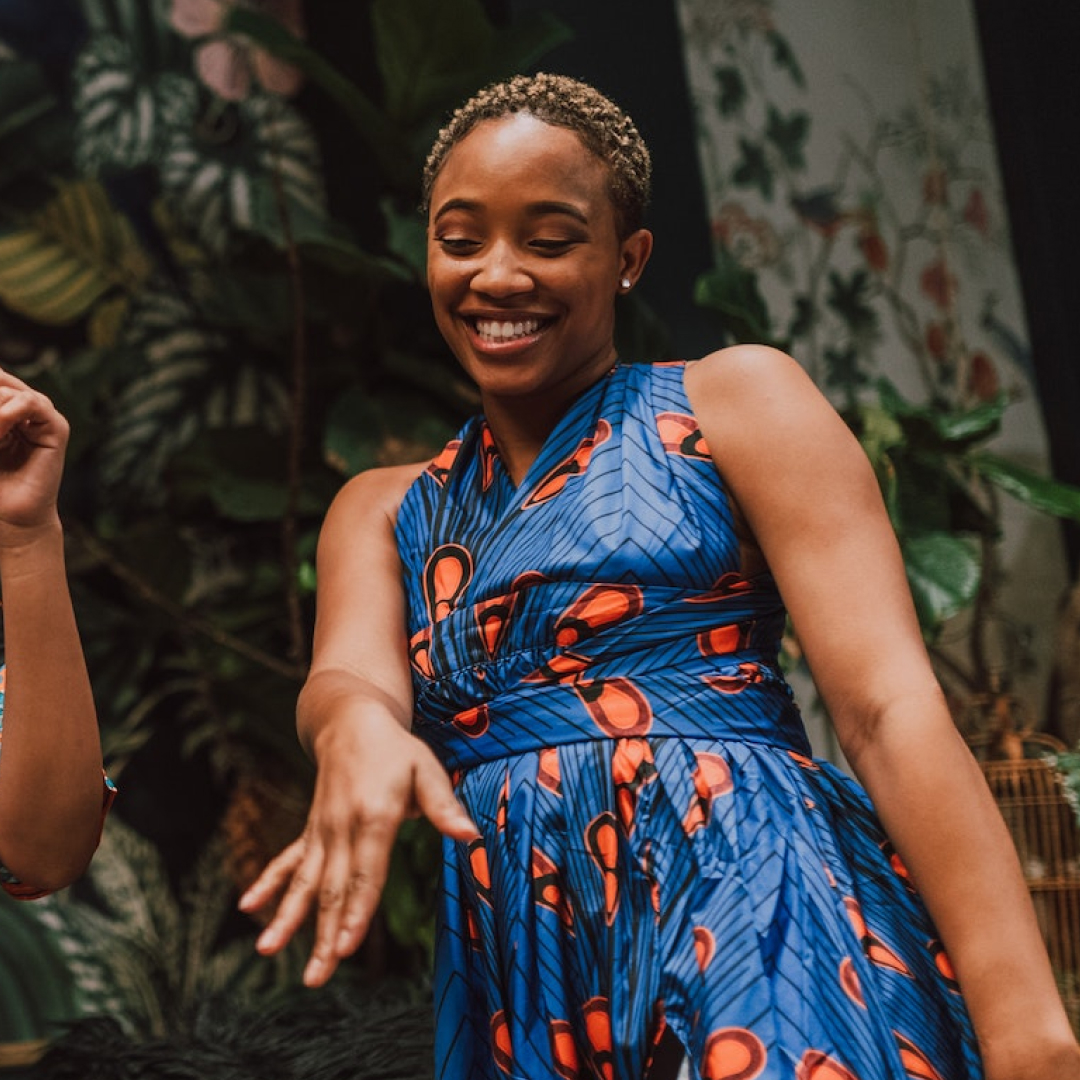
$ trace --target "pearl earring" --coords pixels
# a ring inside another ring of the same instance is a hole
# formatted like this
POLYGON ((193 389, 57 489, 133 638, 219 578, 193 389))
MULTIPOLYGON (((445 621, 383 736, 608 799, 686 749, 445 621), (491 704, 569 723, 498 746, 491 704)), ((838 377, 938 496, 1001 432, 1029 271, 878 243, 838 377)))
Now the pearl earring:
POLYGON ((623 277, 620 282, 621 286, 624 291, 629 291, 632 286, 631 280, 627 277, 623 277))

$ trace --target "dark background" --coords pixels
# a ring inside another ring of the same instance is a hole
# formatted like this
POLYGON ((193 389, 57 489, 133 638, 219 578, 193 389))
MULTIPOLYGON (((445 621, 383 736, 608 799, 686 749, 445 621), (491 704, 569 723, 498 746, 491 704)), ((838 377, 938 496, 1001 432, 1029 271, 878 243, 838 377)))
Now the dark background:
MULTIPOLYGON (((1080 276, 1077 259, 1080 242, 1080 201, 1078 197, 1078 129, 1080 123, 1076 52, 1080 41, 1080 9, 1074 4, 1040 0, 1019 4, 1012 0, 976 0, 974 5, 979 26, 989 102, 994 123, 1037 380, 1048 431, 1053 472, 1060 479, 1080 485, 1080 366, 1077 355, 1076 328, 1080 297, 1080 276)), ((1080 532, 1074 524, 1064 526, 1071 573, 1075 578, 1080 549, 1080 532)))

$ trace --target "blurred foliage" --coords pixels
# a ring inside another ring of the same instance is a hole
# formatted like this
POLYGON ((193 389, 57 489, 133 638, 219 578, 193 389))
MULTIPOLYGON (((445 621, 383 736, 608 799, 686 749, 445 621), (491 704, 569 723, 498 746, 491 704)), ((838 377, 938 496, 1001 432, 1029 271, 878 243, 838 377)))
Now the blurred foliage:
MULTIPOLYGON (((210 34, 189 39, 178 32, 185 0, 6 0, 0 7, 0 362, 52 396, 74 428, 62 496, 73 591, 102 721, 107 759, 122 792, 94 872, 98 907, 75 896, 49 908, 73 941, 80 926, 109 926, 116 953, 133 972, 142 962, 145 993, 113 1004, 132 1023, 153 1031, 204 984, 190 981, 192 960, 159 961, 136 933, 141 912, 99 902, 123 877, 108 841, 128 821, 165 861, 158 876, 176 899, 155 904, 177 924, 154 939, 175 952, 205 904, 183 891, 214 872, 234 894, 302 825, 312 773, 295 740, 294 706, 306 668, 312 626, 315 540, 325 509, 345 478, 374 465, 422 459, 438 451, 478 401, 434 327, 426 292, 424 223, 417 210, 421 167, 432 137, 459 100, 485 83, 527 69, 570 31, 542 12, 509 24, 477 0, 376 0, 350 5, 307 0, 305 41, 292 35, 256 2, 222 6, 224 21, 210 34), (226 43, 249 73, 268 63, 291 63, 306 81, 293 99, 267 92, 256 78, 232 101, 201 82, 196 58, 209 43, 226 43)), ((396 851, 382 917, 357 962, 369 974, 420 975, 429 961, 437 843, 429 827, 409 825, 396 851)), ((199 963, 212 974, 216 955, 239 972, 239 953, 218 939, 199 942, 199 963)), ((231 927, 248 956, 258 926, 231 927)), ((131 906, 148 885, 130 874, 131 906)))

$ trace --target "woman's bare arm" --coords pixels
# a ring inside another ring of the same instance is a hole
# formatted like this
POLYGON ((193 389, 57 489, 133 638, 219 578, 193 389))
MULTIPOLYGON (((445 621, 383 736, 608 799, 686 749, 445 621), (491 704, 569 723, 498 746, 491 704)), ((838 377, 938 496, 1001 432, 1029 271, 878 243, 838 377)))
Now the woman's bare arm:
POLYGON ((298 699, 298 735, 317 764, 316 786, 305 832, 270 864, 241 900, 242 909, 255 912, 280 897, 274 916, 257 943, 261 952, 272 953, 283 947, 313 909, 317 911, 316 943, 304 977, 309 986, 326 982, 342 957, 352 953, 365 935, 380 898, 397 829, 405 818, 425 814, 443 833, 465 839, 477 832, 455 797, 447 773, 424 743, 411 734, 412 699, 401 572, 393 531, 400 500, 423 466, 405 466, 363 473, 344 487, 329 510, 319 540, 317 606, 312 668, 298 699))
POLYGON ((1080 1077, 1080 1057, 1058 995, 1013 844, 978 768, 955 728, 925 650, 906 579, 901 554, 870 465, 854 436, 795 361, 776 350, 739 346, 708 357, 687 369, 686 388, 715 462, 776 579, 815 680, 844 751, 923 896, 953 963, 978 1035, 989 1077, 1080 1077))

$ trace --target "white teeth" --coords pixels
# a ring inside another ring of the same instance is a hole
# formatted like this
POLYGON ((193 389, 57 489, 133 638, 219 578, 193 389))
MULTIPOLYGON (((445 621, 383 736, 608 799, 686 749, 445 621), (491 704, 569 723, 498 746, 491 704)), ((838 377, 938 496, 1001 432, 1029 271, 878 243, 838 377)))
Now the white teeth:
POLYGON ((539 319, 529 319, 515 322, 484 319, 477 319, 475 324, 478 335, 486 340, 502 342, 533 335, 539 330, 541 324, 539 319))

